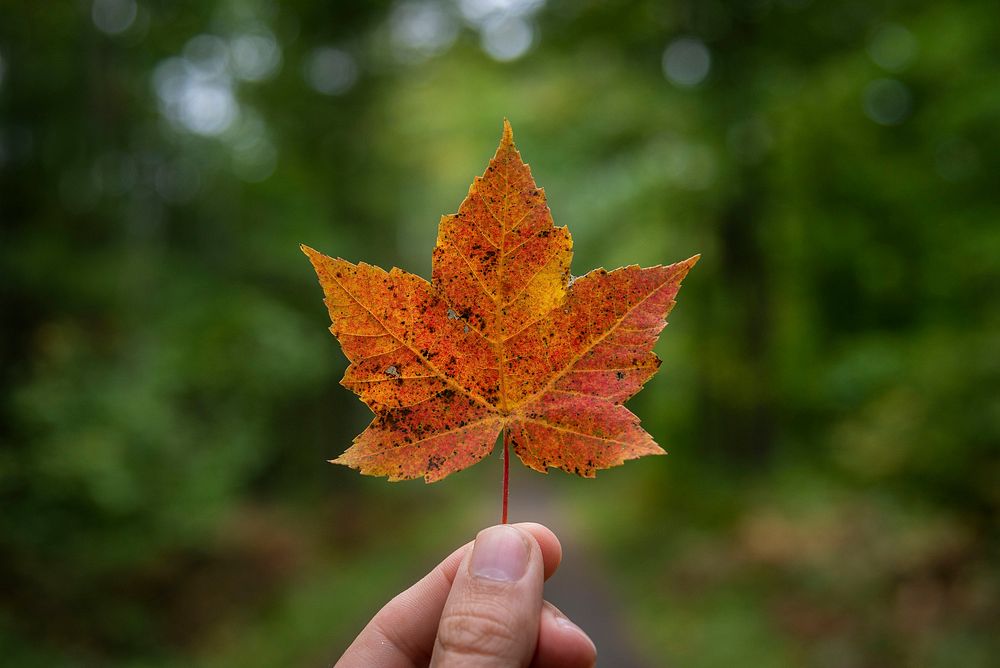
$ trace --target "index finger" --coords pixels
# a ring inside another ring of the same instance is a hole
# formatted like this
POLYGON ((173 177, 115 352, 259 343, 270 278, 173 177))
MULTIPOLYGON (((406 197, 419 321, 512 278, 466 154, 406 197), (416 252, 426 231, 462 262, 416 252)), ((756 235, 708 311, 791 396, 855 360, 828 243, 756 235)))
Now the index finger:
MULTIPOLYGON (((408 668, 427 665, 431 656, 439 620, 460 563, 472 545, 471 541, 456 550, 433 569, 430 573, 386 604, 363 630, 336 664, 336 668, 383 666, 394 668, 408 668)), ((561 546, 555 535, 543 525, 529 522, 513 524, 527 531, 535 538, 541 550, 544 563, 544 575, 547 580, 555 571, 561 559, 561 546)))

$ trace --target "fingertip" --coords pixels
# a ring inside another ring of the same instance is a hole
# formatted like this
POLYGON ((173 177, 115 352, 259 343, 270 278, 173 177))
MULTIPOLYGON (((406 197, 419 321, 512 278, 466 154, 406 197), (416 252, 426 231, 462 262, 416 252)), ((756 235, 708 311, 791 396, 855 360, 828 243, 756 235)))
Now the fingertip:
POLYGON ((552 604, 545 600, 541 612, 538 642, 532 668, 589 668, 596 665, 597 650, 593 642, 585 632, 552 604))
POLYGON ((478 533, 471 550, 466 552, 456 574, 439 620, 430 665, 528 665, 537 644, 543 589, 544 559, 539 542, 530 530, 508 524, 487 527, 478 533))
POLYGON ((540 548, 544 563, 544 576, 547 580, 557 569, 561 561, 562 551, 560 541, 552 531, 543 525, 535 522, 520 522, 512 525, 532 536, 540 548))

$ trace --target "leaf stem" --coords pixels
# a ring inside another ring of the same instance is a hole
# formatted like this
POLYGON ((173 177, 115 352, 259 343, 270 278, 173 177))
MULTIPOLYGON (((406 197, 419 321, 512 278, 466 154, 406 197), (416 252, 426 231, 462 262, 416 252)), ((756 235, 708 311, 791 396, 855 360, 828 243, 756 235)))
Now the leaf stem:
POLYGON ((508 520, 508 506, 509 484, 509 429, 505 426, 503 430, 503 474, 502 497, 502 510, 501 523, 506 524, 508 520))

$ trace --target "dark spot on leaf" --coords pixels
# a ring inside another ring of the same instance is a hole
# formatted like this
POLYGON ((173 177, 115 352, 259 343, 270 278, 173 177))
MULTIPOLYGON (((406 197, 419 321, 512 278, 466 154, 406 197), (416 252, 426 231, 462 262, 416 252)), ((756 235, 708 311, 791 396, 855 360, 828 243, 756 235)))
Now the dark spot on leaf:
POLYGON ((429 456, 426 467, 428 471, 435 471, 441 467, 441 465, 445 463, 446 459, 443 455, 434 454, 429 456))

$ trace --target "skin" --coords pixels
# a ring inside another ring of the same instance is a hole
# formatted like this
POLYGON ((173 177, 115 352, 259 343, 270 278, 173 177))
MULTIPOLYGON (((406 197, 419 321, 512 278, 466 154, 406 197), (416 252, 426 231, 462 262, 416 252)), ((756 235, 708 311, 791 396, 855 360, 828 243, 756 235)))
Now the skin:
POLYGON ((561 559, 561 544, 552 532, 538 523, 521 523, 485 528, 475 540, 454 551, 422 579, 390 601, 375 616, 338 661, 335 668, 358 668, 376 666, 388 668, 446 667, 495 668, 524 667, 539 668, 585 668, 595 665, 597 651, 589 637, 560 611, 542 598, 543 581, 554 573, 561 559), (500 557, 505 556, 505 570, 492 568, 500 557))

